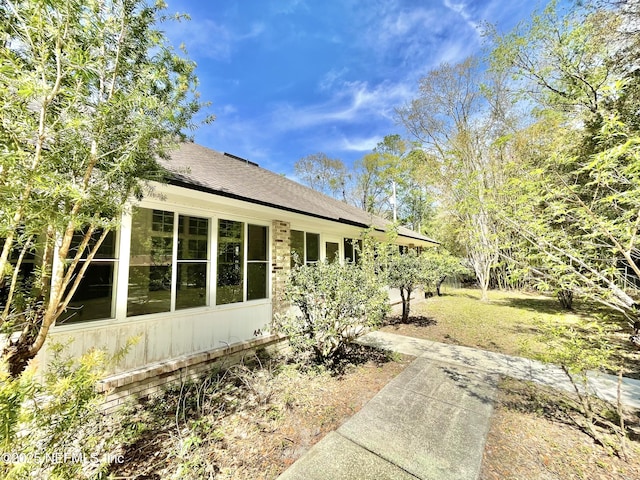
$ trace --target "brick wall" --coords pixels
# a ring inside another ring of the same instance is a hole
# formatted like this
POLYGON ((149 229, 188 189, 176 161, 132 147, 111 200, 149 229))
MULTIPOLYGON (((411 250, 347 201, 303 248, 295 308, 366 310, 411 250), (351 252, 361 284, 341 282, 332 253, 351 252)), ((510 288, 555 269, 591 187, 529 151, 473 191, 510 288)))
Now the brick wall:
POLYGON ((288 306, 283 296, 287 280, 290 270, 291 255, 290 246, 290 223, 279 220, 274 220, 272 225, 273 233, 272 272, 272 291, 273 313, 280 313, 286 310, 288 306))
POLYGON ((101 408, 107 413, 112 412, 129 402, 135 401, 161 393, 169 384, 179 384, 186 380, 200 378, 216 369, 222 369, 241 362, 246 358, 252 359, 257 352, 262 351, 266 354, 276 356, 286 350, 287 346, 281 337, 274 335, 270 335, 246 342, 241 342, 226 347, 177 358, 162 362, 134 371, 125 372, 107 378, 97 384, 97 390, 104 393, 106 398, 101 408))

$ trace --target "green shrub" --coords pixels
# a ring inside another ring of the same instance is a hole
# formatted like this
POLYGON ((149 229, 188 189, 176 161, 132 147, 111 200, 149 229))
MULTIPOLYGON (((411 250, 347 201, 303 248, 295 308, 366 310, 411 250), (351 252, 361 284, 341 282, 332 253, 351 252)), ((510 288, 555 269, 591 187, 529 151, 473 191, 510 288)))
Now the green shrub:
POLYGON ((346 347, 370 328, 379 325, 389 309, 388 295, 382 281, 376 273, 372 257, 364 252, 359 264, 341 264, 337 262, 323 262, 312 265, 297 265, 292 270, 284 298, 295 308, 286 314, 275 316, 274 324, 275 330, 288 336, 291 347, 299 359, 312 357, 318 363, 330 363, 345 352, 346 347))
POLYGON ((8 479, 47 478, 54 479, 101 478, 107 468, 109 447, 115 431, 99 409, 104 396, 94 389, 97 383, 104 375, 104 367, 119 358, 122 352, 111 359, 101 350, 91 350, 77 360, 64 355, 64 345, 52 345, 53 359, 42 379, 37 377, 33 368, 27 368, 20 377, 10 377, 6 364, 0 365, 0 460, 0 477, 8 479))
POLYGON ((616 366, 614 360, 614 345, 610 342, 611 327, 605 316, 596 321, 586 322, 570 325, 549 323, 541 326, 542 336, 548 347, 546 352, 537 356, 541 361, 559 365, 573 386, 575 397, 566 397, 567 403, 573 406, 581 415, 575 420, 579 427, 605 448, 623 458, 627 457, 626 446, 627 430, 625 424, 623 407, 620 399, 621 372, 619 378, 617 403, 603 402, 598 399, 589 382, 589 374, 609 370, 622 370, 622 365, 616 366))

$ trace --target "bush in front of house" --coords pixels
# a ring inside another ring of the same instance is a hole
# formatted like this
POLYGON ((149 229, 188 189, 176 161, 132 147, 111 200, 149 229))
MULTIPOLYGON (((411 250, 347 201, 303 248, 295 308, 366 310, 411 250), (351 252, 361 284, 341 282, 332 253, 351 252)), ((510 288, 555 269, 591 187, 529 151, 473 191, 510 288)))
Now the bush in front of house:
POLYGON ((127 340, 125 346, 112 356, 106 354, 104 350, 92 349, 77 359, 67 353, 67 345, 53 344, 49 347, 52 357, 41 378, 34 367, 28 367, 20 377, 11 377, 6 363, 0 363, 0 478, 19 480, 37 478, 60 479, 75 479, 104 478, 111 462, 122 460, 119 456, 110 453, 117 439, 118 422, 104 415, 100 408, 105 396, 96 390, 96 383, 104 377, 105 369, 110 365, 117 364, 137 339, 127 340))
POLYGON ((357 264, 351 263, 341 264, 337 261, 305 265, 296 265, 292 270, 286 290, 285 297, 293 308, 287 313, 275 316, 274 324, 275 330, 287 336, 293 351, 299 360, 311 360, 324 364, 330 364, 345 353, 347 346, 372 327, 379 325, 389 310, 388 294, 382 281, 377 275, 372 261, 367 260, 367 255, 363 255, 363 259, 357 264))

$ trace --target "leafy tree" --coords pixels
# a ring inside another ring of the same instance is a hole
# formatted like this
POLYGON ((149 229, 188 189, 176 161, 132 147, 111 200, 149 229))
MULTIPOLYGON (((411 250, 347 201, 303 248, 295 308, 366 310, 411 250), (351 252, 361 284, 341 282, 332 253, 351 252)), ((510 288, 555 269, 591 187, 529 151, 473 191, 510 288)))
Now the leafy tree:
POLYGON ((604 123, 602 135, 621 142, 602 152, 588 156, 576 164, 574 158, 562 152, 550 155, 543 164, 513 180, 511 184, 514 192, 514 209, 503 220, 514 232, 529 243, 528 267, 545 286, 562 290, 570 290, 596 300, 631 316, 636 314, 636 301, 629 291, 633 288, 633 277, 640 278, 639 250, 637 242, 640 224, 640 193, 635 186, 640 184, 640 135, 630 131, 614 117, 604 123))
POLYGON ((353 203, 364 210, 391 220, 394 218, 394 209, 398 223, 417 231, 421 231, 433 215, 432 198, 428 183, 430 178, 425 169, 421 151, 415 149, 411 143, 397 134, 385 136, 377 145, 374 150, 355 163, 353 203))
POLYGON ((1 323, 3 333, 15 333, 2 350, 12 375, 19 375, 44 344, 51 326, 63 315, 88 266, 110 230, 114 229, 128 199, 143 195, 145 180, 162 179, 163 173, 156 160, 167 155, 201 106, 196 93, 195 64, 171 49, 157 24, 166 20, 163 1, 151 5, 139 0, 4 0, 0 5, 0 97, 2 105, 0 128, 0 238, 4 239, 0 257, 1 323), (27 266, 26 258, 35 259, 33 272, 27 266))
POLYGON ((390 211, 390 205, 389 201, 392 195, 391 187, 391 180, 387 174, 389 167, 388 159, 375 150, 367 155, 355 162, 355 184, 353 196, 355 205, 363 210, 376 215, 383 216, 390 211))
POLYGON ((504 93, 502 86, 504 76, 483 77, 476 59, 469 58, 456 65, 443 64, 420 79, 419 96, 397 111, 399 119, 417 140, 423 150, 423 158, 437 186, 442 209, 447 212, 449 219, 456 224, 458 241, 464 248, 477 277, 483 293, 482 298, 486 301, 491 269, 498 257, 498 247, 496 227, 493 211, 500 204, 499 191, 504 180, 502 172, 504 158, 501 138, 510 121, 506 111, 497 108, 508 104, 502 97, 504 93))
POLYGON ((439 297, 441 294, 440 289, 442 284, 447 278, 470 273, 469 267, 465 266, 461 259, 452 255, 447 250, 428 249, 421 254, 422 267, 424 271, 424 275, 425 287, 434 288, 439 297))
POLYGON ((540 108, 536 124, 530 127, 544 134, 531 136, 519 147, 523 155, 514 166, 517 172, 510 183, 511 209, 506 209, 502 220, 512 234, 527 243, 527 267, 543 286, 562 292, 575 292, 601 302, 633 318, 637 315, 637 290, 636 279, 640 278, 640 251, 637 244, 640 204, 639 191, 640 135, 636 116, 629 114, 639 106, 636 74, 629 71, 624 61, 638 55, 637 43, 618 42, 619 22, 617 12, 605 9, 577 10, 563 15, 552 6, 533 18, 532 22, 499 39, 493 58, 495 68, 509 68, 523 84, 523 91, 533 92, 540 108))
POLYGON ((610 79, 614 67, 609 61, 603 62, 604 51, 612 51, 611 38, 604 35, 605 30, 612 29, 616 30, 615 20, 611 15, 601 14, 585 15, 584 9, 572 8, 566 12, 562 11, 554 0, 540 13, 535 13, 529 22, 522 23, 511 32, 501 37, 494 37, 496 46, 492 54, 493 66, 507 66, 527 85, 526 94, 538 103, 562 111, 580 111, 597 112, 601 106, 600 92, 610 79))
POLYGON ((394 248, 394 253, 389 257, 385 266, 385 278, 389 287, 399 289, 402 302, 402 322, 407 322, 409 318, 410 312, 411 294, 418 288, 428 283, 430 279, 423 260, 413 249, 403 254, 398 253, 394 248))
POLYGON ((332 159, 322 152, 303 157, 294 164, 294 169, 301 182, 313 189, 342 200, 346 202, 347 198, 347 188, 349 180, 349 175, 346 167, 342 161, 338 159, 332 159))

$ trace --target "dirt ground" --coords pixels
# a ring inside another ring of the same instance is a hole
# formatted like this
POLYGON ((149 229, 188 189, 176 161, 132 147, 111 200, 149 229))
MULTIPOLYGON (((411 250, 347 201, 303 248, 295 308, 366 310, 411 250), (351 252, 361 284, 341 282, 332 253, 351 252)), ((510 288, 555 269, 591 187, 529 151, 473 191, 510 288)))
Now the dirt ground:
MULTIPOLYGON (((114 466, 111 473, 121 478, 143 480, 212 478, 216 479, 259 480, 274 479, 330 431, 335 430, 356 412, 411 361, 413 357, 395 357, 393 362, 380 355, 337 376, 322 372, 301 372, 295 369, 285 369, 275 374, 257 370, 238 390, 221 388, 227 406, 199 416, 191 412, 188 421, 183 415, 178 422, 174 411, 176 392, 155 404, 167 421, 138 420, 147 427, 136 441, 123 448, 125 463, 114 466)), ((481 480, 575 479, 634 480, 640 478, 640 444, 636 441, 628 441, 629 462, 622 460, 598 445, 565 416, 558 397, 523 382, 504 380, 501 385, 484 454, 481 480)))
MULTIPOLYGON (((395 357, 391 362, 385 355, 377 354, 367 356, 371 357, 363 364, 347 368, 342 375, 332 375, 326 372, 301 372, 293 368, 286 368, 276 373, 254 372, 249 378, 245 376, 238 390, 222 388, 225 406, 202 415, 191 413, 191 419, 175 421, 172 400, 155 399, 156 406, 167 418, 165 423, 150 419, 144 419, 146 429, 137 440, 123 449, 125 460, 122 465, 113 465, 111 472, 115 476, 140 480, 151 480, 173 478, 253 480, 274 479, 325 435, 336 429, 356 412, 411 361, 412 357, 395 357)), ((137 414, 142 418, 149 413, 147 409, 137 414)))
MULTIPOLYGON (((498 401, 495 407, 484 453, 481 480, 522 480, 536 479, 563 480, 572 479, 599 480, 634 480, 640 478, 640 444, 636 441, 627 441, 626 448, 629 458, 625 461, 601 446, 574 424, 561 403, 561 399, 553 392, 510 379, 501 383, 498 401)), ((637 427, 638 417, 628 412, 628 419, 637 427)))
MULTIPOLYGON (((178 479, 274 479, 327 433, 337 428, 355 413, 411 361, 411 357, 394 356, 392 361, 384 354, 363 349, 352 358, 357 363, 338 375, 316 370, 301 371, 294 366, 264 366, 255 370, 244 368, 232 369, 223 380, 170 392, 131 413, 128 418, 130 437, 122 446, 125 463, 112 466, 111 473, 119 478, 143 480, 178 479)), ((502 379, 483 459, 481 480, 562 480, 569 479, 640 480, 640 419, 637 412, 625 412, 626 422, 634 429, 626 445, 627 461, 613 454, 611 448, 599 445, 576 424, 576 414, 557 393, 511 379, 502 379)), ((549 316, 557 315, 554 304, 541 297, 521 294, 502 294, 489 305, 480 305, 472 292, 462 291, 443 297, 416 309, 409 324, 401 324, 395 318, 383 329, 396 333, 519 355, 523 339, 532 339, 542 311, 549 316), (478 307, 488 311, 479 315, 478 307)))

